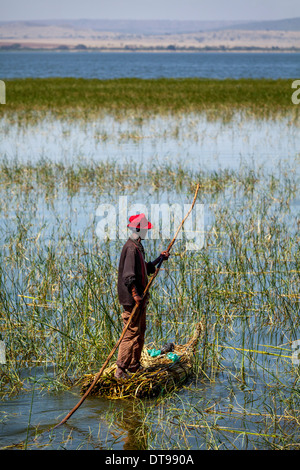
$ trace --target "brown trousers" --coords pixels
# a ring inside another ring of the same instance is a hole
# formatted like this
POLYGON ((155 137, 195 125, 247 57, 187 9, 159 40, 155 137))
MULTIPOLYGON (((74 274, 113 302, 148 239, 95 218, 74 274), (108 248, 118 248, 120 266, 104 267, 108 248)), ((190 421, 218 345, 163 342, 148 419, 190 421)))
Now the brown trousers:
MULTIPOLYGON (((127 330, 119 346, 117 361, 117 366, 123 369, 128 369, 134 372, 139 366, 142 349, 144 345, 146 325, 146 305, 142 305, 136 313, 127 330)), ((122 314, 123 324, 124 328, 127 324, 128 320, 133 309, 133 306, 123 306, 124 310, 122 314)))

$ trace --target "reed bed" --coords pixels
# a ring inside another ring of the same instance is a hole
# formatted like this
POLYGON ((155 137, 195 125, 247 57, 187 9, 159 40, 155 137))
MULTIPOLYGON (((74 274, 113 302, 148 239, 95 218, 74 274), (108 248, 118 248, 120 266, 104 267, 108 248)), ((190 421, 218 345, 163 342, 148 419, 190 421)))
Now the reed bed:
MULTIPOLYGON (((120 308, 116 299, 117 264, 122 240, 100 241, 95 234, 97 195, 105 195, 112 204, 116 203, 120 194, 140 195, 149 204, 163 194, 171 203, 175 196, 186 203, 193 194, 196 183, 200 182, 201 194, 199 201, 211 216, 205 226, 205 242, 201 250, 187 252, 184 239, 178 241, 151 294, 148 312, 147 341, 157 345, 169 340, 181 345, 192 335, 195 323, 202 322, 204 329, 195 352, 192 378, 171 395, 150 401, 135 400, 134 411, 143 448, 206 448, 299 449, 299 366, 292 362, 294 341, 300 338, 299 309, 299 178, 296 171, 282 165, 281 171, 243 166, 238 170, 207 171, 166 164, 147 169, 134 165, 127 167, 114 162, 101 163, 59 164, 46 160, 31 164, 1 159, 0 176, 2 199, 0 229, 1 248, 0 257, 0 338, 6 344, 6 364, 1 364, 0 387, 2 399, 17 392, 30 391, 32 384, 22 373, 39 365, 44 371, 43 379, 35 383, 35 395, 38 389, 55 391, 79 387, 83 374, 97 372, 121 333, 120 308)), ((124 429, 130 428, 124 410, 114 408, 106 418, 112 434, 116 423, 124 422, 124 429)), ((163 241, 148 239, 144 244, 148 258, 153 258, 165 246, 163 241)), ((101 435, 106 447, 115 446, 116 437, 101 435)), ((91 444, 94 440, 90 434, 85 440, 91 444)))
POLYGON ((147 80, 131 78, 108 80, 64 78, 53 78, 37 79, 28 78, 26 79, 6 80, 7 98, 7 104, 0 109, 2 113, 9 113, 11 119, 24 123, 28 120, 32 122, 39 120, 46 113, 51 113, 57 118, 90 120, 104 113, 111 113, 117 116, 126 118, 133 112, 142 119, 146 114, 158 113, 162 115, 172 113, 205 112, 212 117, 226 116, 230 118, 236 110, 243 110, 246 115, 253 113, 256 117, 279 116, 291 112, 297 116, 299 109, 291 103, 291 81, 280 79, 276 80, 264 79, 233 79, 217 80, 192 78, 188 79, 159 79, 147 80))
MULTIPOLYGON (((297 217, 289 216, 298 207, 291 204, 296 196, 297 186, 292 175, 282 176, 283 180, 273 177, 269 179, 269 185, 263 180, 264 191, 256 201, 255 195, 260 186, 261 175, 246 172, 242 175, 224 172, 217 174, 196 175, 200 181, 204 203, 208 205, 213 201, 215 224, 207 233, 206 249, 184 256, 179 253, 184 242, 179 241, 172 261, 165 267, 163 288, 159 283, 152 295, 153 327, 156 323, 163 336, 163 322, 173 324, 177 333, 187 315, 197 312, 197 317, 208 311, 205 321, 216 319, 216 325, 223 321, 231 323, 242 317, 246 330, 249 322, 268 325, 288 326, 294 339, 299 325, 297 287, 299 264, 297 217), (224 199, 222 204, 216 205, 217 198, 224 198, 224 191, 230 186, 235 187, 237 202, 224 199), (185 309, 185 299, 189 299, 190 314, 185 309), (276 195, 278 203, 275 212, 272 197, 276 195), (165 302, 159 302, 163 294, 165 302), (240 196, 245 198, 240 205, 240 196)), ((45 176, 48 167, 25 171, 23 167, 2 168, 1 177, 10 193, 13 209, 6 197, 2 207, 1 296, 3 332, 15 332, 15 339, 11 342, 12 358, 22 363, 41 347, 41 353, 36 355, 35 359, 46 357, 47 343, 62 353, 70 348, 69 355, 85 350, 84 357, 93 362, 96 352, 90 353, 99 342, 106 352, 120 330, 117 320, 120 311, 114 295, 116 282, 118 242, 101 244, 94 232, 94 224, 80 235, 69 230, 68 221, 61 220, 46 189, 45 214, 50 220, 34 218, 47 186, 48 176, 40 186, 39 172, 45 176), (102 328, 107 332, 108 345, 100 333, 102 328), (18 337, 20 328, 19 347, 13 347, 18 337), (23 357, 22 337, 27 350, 23 357), (22 334, 23 327, 29 330, 27 336, 22 334), (24 192, 24 184, 31 188, 24 192), (18 175, 23 173, 24 177, 18 180, 18 175), (57 337, 62 341, 55 344, 57 337)), ((59 179, 52 178, 53 167, 50 172, 50 183, 62 189, 63 182, 69 188, 63 170, 59 179)), ((193 190, 193 174, 184 174, 184 184, 193 190)), ((158 190, 168 187, 168 169, 165 169, 166 181, 162 180, 158 190)), ((154 255, 158 242, 149 240, 148 247, 154 255)), ((143 187, 145 181, 138 172, 136 181, 143 187)), ((77 192, 66 193, 70 203, 77 192)), ((120 179, 128 176, 118 168, 120 179)), ((176 172, 170 177, 176 185, 176 172)), ((178 175, 180 183, 183 177, 180 171, 178 175)), ((52 352, 48 360, 55 360, 52 352)))
POLYGON ((16 159, 11 161, 3 158, 0 162, 0 180, 2 187, 21 189, 29 195, 35 192, 41 192, 47 196, 49 201, 53 200, 61 189, 66 190, 69 196, 74 196, 82 190, 87 190, 91 194, 97 195, 109 192, 113 189, 119 192, 124 191, 131 193, 142 186, 146 186, 153 191, 164 191, 172 188, 180 191, 184 188, 191 194, 195 186, 195 181, 200 181, 200 191, 205 194, 220 193, 231 184, 251 185, 255 176, 252 169, 245 167, 241 173, 231 170, 210 171, 179 168, 174 169, 170 163, 159 164, 152 164, 148 170, 139 165, 132 163, 120 166, 116 161, 90 162, 83 164, 79 162, 75 166, 62 163, 55 163, 44 159, 34 164, 25 163, 16 159))

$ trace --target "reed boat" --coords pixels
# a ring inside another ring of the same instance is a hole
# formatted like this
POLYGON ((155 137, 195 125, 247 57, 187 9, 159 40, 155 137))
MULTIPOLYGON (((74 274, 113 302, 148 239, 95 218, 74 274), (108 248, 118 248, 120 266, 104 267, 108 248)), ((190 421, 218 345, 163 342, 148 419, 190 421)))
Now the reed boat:
MULTIPOLYGON (((105 368, 102 375, 91 390, 90 395, 111 399, 142 398, 152 398, 172 391, 182 385, 191 374, 193 370, 196 346, 203 329, 202 323, 198 323, 191 339, 185 345, 177 345, 173 343, 168 343, 173 346, 167 352, 166 348, 155 350, 152 345, 145 346, 142 351, 141 360, 142 370, 132 374, 127 379, 116 379, 114 375, 117 367, 115 364, 105 368), (153 357, 153 351, 156 351, 157 355, 153 357)), ((95 374, 85 374, 81 387, 81 395, 86 392, 95 378, 95 374)))

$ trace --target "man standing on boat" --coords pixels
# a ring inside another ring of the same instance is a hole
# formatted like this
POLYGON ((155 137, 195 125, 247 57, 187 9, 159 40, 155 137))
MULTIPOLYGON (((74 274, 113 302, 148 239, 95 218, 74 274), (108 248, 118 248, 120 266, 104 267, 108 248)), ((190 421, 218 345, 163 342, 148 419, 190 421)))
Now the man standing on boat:
POLYGON ((139 307, 139 310, 133 319, 126 332, 119 346, 117 362, 116 378, 127 378, 126 371, 133 373, 141 369, 140 359, 144 341, 146 326, 146 309, 148 301, 148 296, 144 299, 142 298, 144 290, 148 282, 147 276, 155 272, 155 267, 163 257, 165 261, 169 256, 169 252, 162 252, 158 258, 152 262, 146 262, 144 248, 141 241, 145 239, 148 230, 152 228, 152 224, 146 219, 145 214, 138 214, 130 217, 128 227, 131 231, 129 238, 123 247, 119 262, 118 283, 118 293, 119 301, 123 308, 122 316, 124 328, 136 303, 139 307))

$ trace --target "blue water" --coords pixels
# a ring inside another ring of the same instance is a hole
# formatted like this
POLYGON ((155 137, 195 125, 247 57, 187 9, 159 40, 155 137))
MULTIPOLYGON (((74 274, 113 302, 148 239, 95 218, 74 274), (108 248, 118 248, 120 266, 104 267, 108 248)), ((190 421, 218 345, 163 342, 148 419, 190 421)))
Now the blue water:
POLYGON ((175 78, 186 77, 197 77, 223 79, 228 78, 268 78, 272 79, 285 78, 300 79, 300 53, 230 53, 226 52, 182 53, 123 53, 79 52, 74 53, 66 52, 13 52, 1 51, 0 56, 0 79, 35 77, 74 77, 108 79, 129 77, 148 78, 171 77, 175 78))

